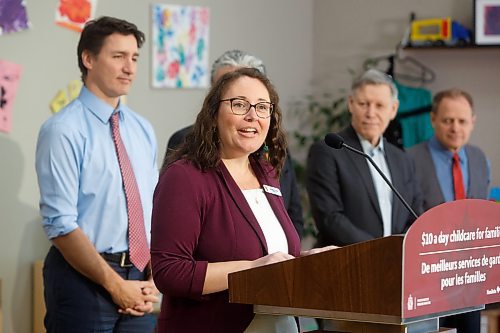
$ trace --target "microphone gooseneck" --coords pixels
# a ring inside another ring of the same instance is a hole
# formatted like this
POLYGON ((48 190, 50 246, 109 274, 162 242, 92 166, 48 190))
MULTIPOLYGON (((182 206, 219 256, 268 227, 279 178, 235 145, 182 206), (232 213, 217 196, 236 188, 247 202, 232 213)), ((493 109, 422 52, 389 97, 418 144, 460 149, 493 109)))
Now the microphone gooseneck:
POLYGON ((372 165, 376 169, 379 174, 396 195, 408 211, 409 211, 417 220, 418 216, 393 185, 377 165, 369 155, 363 152, 344 143, 344 139, 336 133, 330 133, 325 136, 325 143, 330 147, 336 149, 340 149, 343 147, 349 150, 366 158, 372 165))

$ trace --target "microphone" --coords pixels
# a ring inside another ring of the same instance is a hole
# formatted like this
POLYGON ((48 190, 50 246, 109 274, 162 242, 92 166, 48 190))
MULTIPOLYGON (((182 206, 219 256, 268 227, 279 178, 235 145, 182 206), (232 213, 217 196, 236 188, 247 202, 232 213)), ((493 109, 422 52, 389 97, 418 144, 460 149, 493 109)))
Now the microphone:
POLYGON ((330 147, 336 149, 346 148, 346 149, 351 151, 364 157, 368 160, 396 195, 409 212, 410 212, 417 220, 418 216, 393 185, 387 178, 377 165, 369 155, 344 143, 344 139, 340 136, 334 133, 328 133, 324 139, 326 144, 330 147))

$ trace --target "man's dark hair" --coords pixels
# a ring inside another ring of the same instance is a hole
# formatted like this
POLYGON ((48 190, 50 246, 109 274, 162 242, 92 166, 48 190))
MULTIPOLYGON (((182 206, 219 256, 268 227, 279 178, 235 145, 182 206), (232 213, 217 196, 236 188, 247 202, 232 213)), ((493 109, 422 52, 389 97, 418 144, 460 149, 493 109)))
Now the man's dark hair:
POLYGON ((95 20, 91 20, 86 23, 79 40, 77 51, 79 68, 80 68, 82 81, 86 78, 88 70, 83 64, 82 55, 84 51, 88 51, 91 55, 98 55, 102 48, 105 39, 111 34, 118 33, 126 36, 130 35, 134 35, 135 39, 136 39, 138 48, 142 47, 145 40, 145 36, 143 32, 139 30, 135 24, 116 18, 107 16, 103 16, 95 20))

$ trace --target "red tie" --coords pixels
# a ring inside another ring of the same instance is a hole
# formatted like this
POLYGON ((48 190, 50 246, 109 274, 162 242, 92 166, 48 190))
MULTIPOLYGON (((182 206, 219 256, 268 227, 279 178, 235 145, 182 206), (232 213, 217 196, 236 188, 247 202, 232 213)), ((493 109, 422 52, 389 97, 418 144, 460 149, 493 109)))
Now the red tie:
POLYGON ((453 180, 455 195, 455 200, 465 199, 466 198, 465 193, 462 174, 459 158, 458 154, 454 152, 453 157, 453 164, 452 168, 453 180))
POLYGON ((130 261, 138 270, 143 271, 150 259, 150 254, 146 236, 141 199, 135 176, 124 145, 120 135, 119 124, 119 112, 115 112, 110 119, 111 125, 112 135, 116 150, 121 173, 122 177, 127 207, 128 219, 128 227, 129 245, 130 261))

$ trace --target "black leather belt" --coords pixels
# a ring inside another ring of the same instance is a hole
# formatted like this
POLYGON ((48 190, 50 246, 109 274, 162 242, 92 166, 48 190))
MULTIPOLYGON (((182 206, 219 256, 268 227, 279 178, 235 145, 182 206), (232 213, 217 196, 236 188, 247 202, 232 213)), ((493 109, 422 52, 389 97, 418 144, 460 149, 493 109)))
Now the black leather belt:
POLYGON ((130 261, 130 257, 129 252, 123 252, 119 253, 102 253, 100 254, 105 260, 109 262, 118 263, 122 268, 132 267, 133 265, 130 261))

